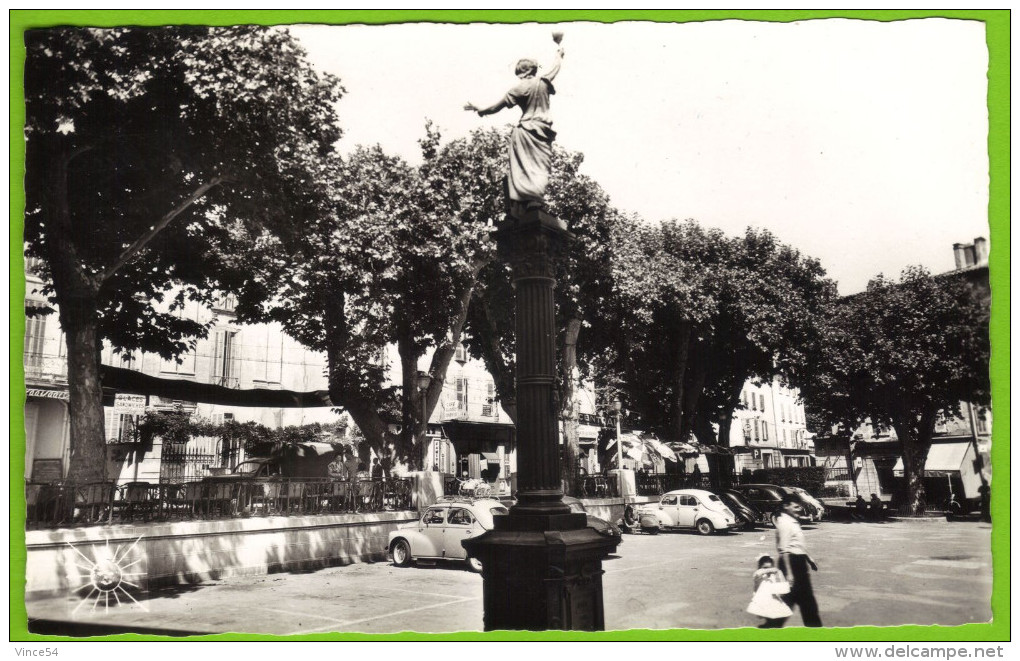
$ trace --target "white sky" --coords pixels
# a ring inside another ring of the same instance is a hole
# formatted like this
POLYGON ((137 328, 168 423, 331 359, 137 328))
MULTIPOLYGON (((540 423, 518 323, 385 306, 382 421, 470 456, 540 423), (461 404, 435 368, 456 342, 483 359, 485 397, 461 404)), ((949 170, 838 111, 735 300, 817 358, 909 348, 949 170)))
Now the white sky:
MULTIPOLYGON (((887 23, 839 19, 782 24, 732 20, 681 24, 641 23, 564 23, 566 57, 551 104, 559 145, 585 153, 584 170, 604 187, 617 207, 648 219, 689 218, 736 235, 749 225, 768 228, 783 241, 820 260, 845 294, 859 291, 877 272, 896 277, 905 266, 919 263, 938 273, 954 267, 952 244, 988 236, 987 55, 982 22, 924 19, 887 23)), ((554 52, 550 25, 457 25, 411 24, 380 26, 305 26, 293 28, 318 66, 339 76, 348 91, 340 105, 344 149, 375 143, 416 163, 426 117, 438 124, 445 138, 463 136, 475 127, 516 123, 520 111, 513 109, 483 119, 462 110, 465 101, 489 105, 514 84, 513 64, 524 55, 549 63, 554 52)))

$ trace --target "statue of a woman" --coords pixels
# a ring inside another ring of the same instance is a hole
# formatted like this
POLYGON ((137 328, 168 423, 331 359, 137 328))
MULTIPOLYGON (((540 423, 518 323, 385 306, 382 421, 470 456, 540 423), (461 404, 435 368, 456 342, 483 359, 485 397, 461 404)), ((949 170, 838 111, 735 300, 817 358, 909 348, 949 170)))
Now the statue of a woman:
MULTIPOLYGON (((552 82, 559 72, 564 52, 562 47, 558 46, 554 63, 539 74, 537 62, 530 59, 521 59, 516 66, 516 74, 520 80, 501 100, 482 109, 469 102, 463 109, 477 112, 479 116, 493 114, 505 108, 521 107, 522 115, 518 124, 512 131, 510 141, 508 188, 510 200, 523 204, 530 209, 544 207, 544 197, 550 174, 553 142, 556 136, 549 113, 549 96, 555 92, 552 82)), ((555 42, 559 44, 563 34, 556 32, 553 36, 555 42)))

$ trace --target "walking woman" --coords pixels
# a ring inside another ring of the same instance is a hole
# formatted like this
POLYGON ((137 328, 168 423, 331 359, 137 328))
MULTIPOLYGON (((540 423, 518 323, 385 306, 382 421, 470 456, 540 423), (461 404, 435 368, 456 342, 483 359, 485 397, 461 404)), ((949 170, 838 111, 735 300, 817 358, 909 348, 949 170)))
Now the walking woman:
POLYGON ((804 626, 817 627, 822 626, 811 582, 809 569, 817 571, 817 566, 807 553, 804 535, 798 517, 802 512, 801 505, 792 494, 786 494, 781 501, 781 513, 775 518, 776 540, 780 568, 790 584, 790 591, 783 598, 791 608, 795 605, 799 607, 804 626))

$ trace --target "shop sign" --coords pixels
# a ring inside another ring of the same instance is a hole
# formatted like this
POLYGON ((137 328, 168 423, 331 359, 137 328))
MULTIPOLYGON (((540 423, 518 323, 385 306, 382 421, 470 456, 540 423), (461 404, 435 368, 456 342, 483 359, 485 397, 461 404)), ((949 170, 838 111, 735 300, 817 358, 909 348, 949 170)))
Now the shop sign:
POLYGON ((69 401, 69 391, 59 390, 28 388, 26 392, 27 397, 49 398, 64 401, 69 401))
POLYGON ((124 415, 140 415, 145 413, 146 405, 146 395, 125 394, 119 393, 115 395, 114 408, 114 413, 124 415))

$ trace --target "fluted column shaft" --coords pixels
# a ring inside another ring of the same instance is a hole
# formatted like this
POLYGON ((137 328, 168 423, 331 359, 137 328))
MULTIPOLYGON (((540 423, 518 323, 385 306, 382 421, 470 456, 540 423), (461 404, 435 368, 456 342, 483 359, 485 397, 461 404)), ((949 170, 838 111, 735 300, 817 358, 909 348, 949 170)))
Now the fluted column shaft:
POLYGON ((530 221, 518 222, 501 230, 498 236, 500 253, 511 264, 515 291, 515 318, 517 413, 517 468, 518 504, 511 510, 516 514, 553 514, 570 511, 562 502, 558 424, 558 404, 555 387, 556 369, 555 273, 553 260, 569 235, 556 218, 537 212, 530 221))

